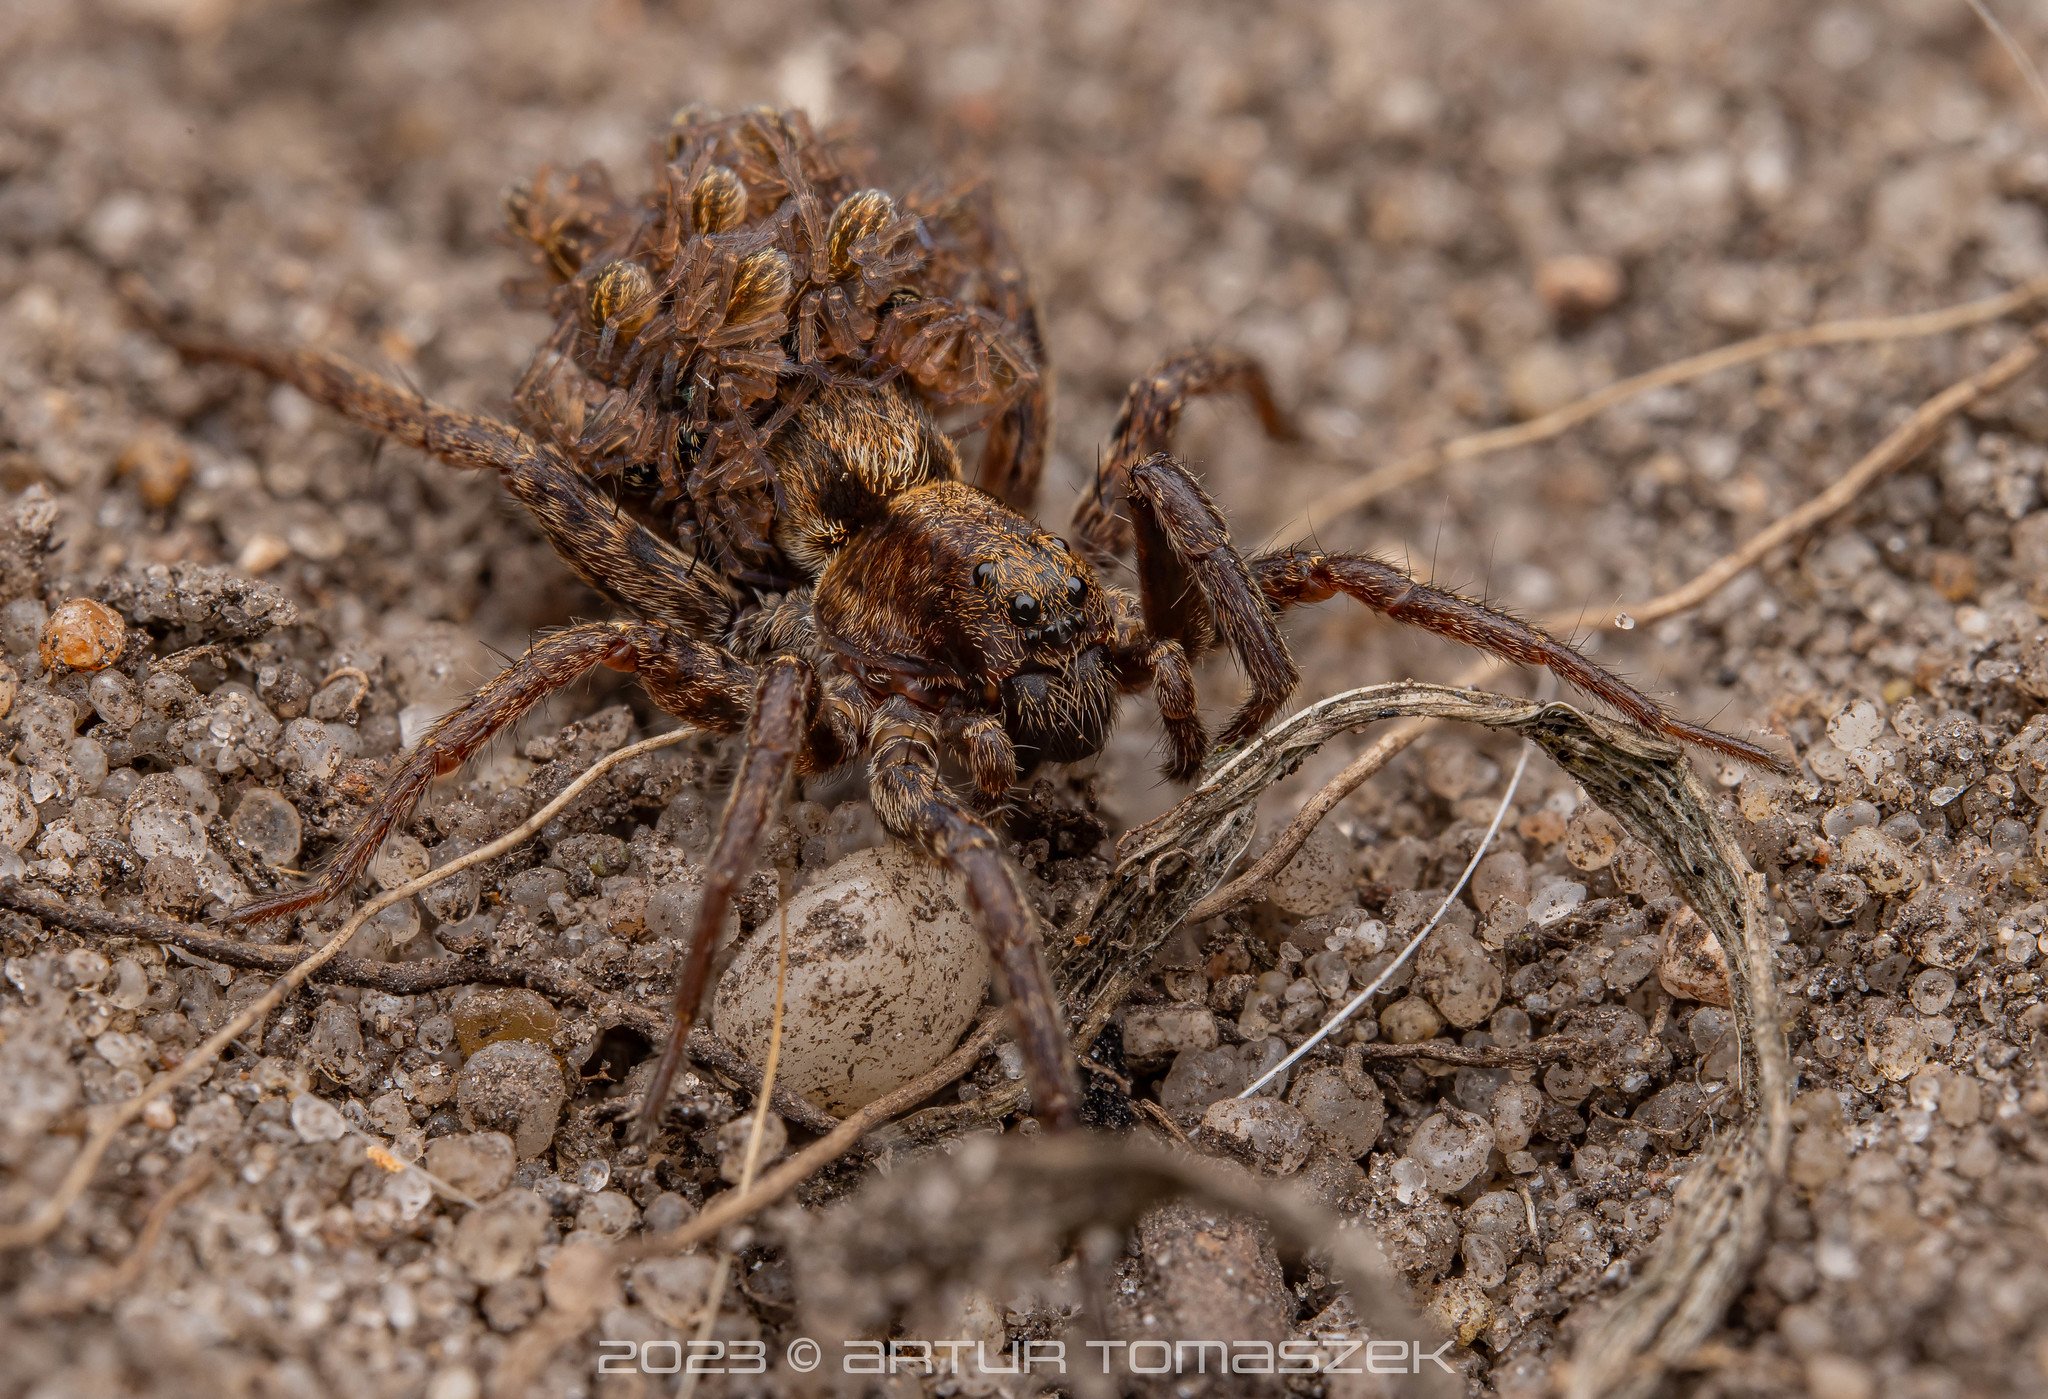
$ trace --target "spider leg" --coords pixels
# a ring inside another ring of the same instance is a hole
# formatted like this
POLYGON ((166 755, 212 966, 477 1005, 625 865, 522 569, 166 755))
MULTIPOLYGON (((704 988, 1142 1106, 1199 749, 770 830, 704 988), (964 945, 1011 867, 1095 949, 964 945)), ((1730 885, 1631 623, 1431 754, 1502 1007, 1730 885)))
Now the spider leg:
POLYGON ((753 685, 753 669, 722 651, 658 622, 583 623, 543 637, 516 663, 480 687, 463 705, 439 719, 405 757, 376 803, 312 882, 273 894, 230 912, 228 921, 247 925, 321 905, 344 893, 368 865, 387 835, 413 813, 435 778, 454 772, 492 740, 554 694, 600 665, 635 673, 660 707, 692 723, 719 732, 733 732, 745 721, 753 685))
MULTIPOLYGON (((704 995, 718 938, 735 891, 754 866, 762 834, 781 803, 791 777, 813 753, 815 733, 836 750, 827 722, 822 733, 812 719, 818 714, 820 690, 812 667, 796 657, 782 656, 763 666, 746 729, 743 755, 704 868, 705 882, 682 967, 674 987, 670 1038, 655 1069, 641 1107, 637 1132, 641 1141, 652 1138, 675 1077, 686 1057, 686 1041, 704 995)), ((843 758, 843 751, 835 751, 826 756, 843 758)))
POLYGON ((1051 1128, 1076 1126, 1080 1088, 1044 958, 1041 924, 994 832, 966 808, 944 782, 939 767, 938 734, 905 703, 893 699, 879 712, 871 732, 870 790, 874 809, 884 828, 915 842, 964 877, 1013 1015, 1036 1113, 1051 1128))
POLYGON ((1108 454, 1076 510, 1075 527, 1083 546, 1103 560, 1120 556, 1133 547, 1132 525, 1119 516, 1132 470, 1147 458, 1167 452, 1185 406, 1191 398, 1226 392, 1240 392, 1250 403, 1268 435, 1279 441, 1296 440, 1296 432, 1276 402, 1261 366, 1249 356, 1224 350, 1192 350, 1173 356, 1131 386, 1114 426, 1108 454))
POLYGON ((1414 625, 1521 664, 1543 666, 1568 683, 1613 707, 1640 727, 1771 770, 1785 771, 1785 760, 1753 744, 1673 716, 1652 699, 1567 644, 1512 614, 1458 594, 1424 584, 1394 564, 1359 553, 1330 553, 1300 547, 1254 556, 1249 566, 1268 603, 1276 610, 1322 601, 1341 593, 1396 621, 1414 625))
POLYGON ((1154 637, 1180 643, 1188 657, 1199 656, 1221 639, 1245 671, 1249 690, 1241 707, 1219 737, 1226 747, 1252 735, 1275 715, 1299 681, 1299 672, 1279 633, 1272 608, 1232 542, 1223 515, 1189 471, 1172 457, 1157 453, 1129 471, 1130 515, 1135 536, 1145 629, 1154 637))
POLYGON ((564 561, 581 579, 645 616, 670 621, 700 636, 715 635, 735 613, 735 601, 720 581, 622 511, 564 456, 502 421, 437 405, 404 387, 320 350, 176 338, 173 344, 188 358, 236 364, 285 383, 356 423, 461 468, 496 470, 510 493, 528 509, 564 561))
POLYGON ((1035 308, 1020 272, 1014 274, 1015 289, 1005 287, 1005 300, 1016 302, 1009 312, 1037 371, 1015 400, 987 429, 977 475, 979 485, 1018 512, 1031 515, 1047 457, 1052 377, 1035 308))

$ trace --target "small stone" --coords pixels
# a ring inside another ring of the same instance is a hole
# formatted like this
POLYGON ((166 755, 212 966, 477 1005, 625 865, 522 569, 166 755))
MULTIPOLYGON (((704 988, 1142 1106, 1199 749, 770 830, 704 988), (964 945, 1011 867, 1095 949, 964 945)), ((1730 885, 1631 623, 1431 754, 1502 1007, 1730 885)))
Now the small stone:
POLYGON ((237 843, 268 866, 288 865, 300 852, 302 837, 302 823, 296 808, 278 792, 268 788, 257 787, 245 791, 230 820, 230 829, 237 843))
POLYGON ((516 1039, 487 1044, 465 1062, 457 1080, 457 1106, 464 1124, 477 1131, 501 1131, 510 1136, 520 1159, 531 1159, 543 1153, 551 1143, 567 1093, 561 1068, 554 1055, 539 1045, 516 1039))
POLYGON ((334 1105, 318 1095, 308 1092, 298 1094, 290 1102, 290 1118, 294 1129, 302 1141, 312 1143, 337 1141, 349 1131, 346 1119, 334 1105))
POLYGON ((98 672, 112 663, 120 654, 126 639, 126 626, 120 615, 98 601, 78 597, 60 605, 49 617, 42 630, 39 655, 44 669, 55 670, 62 667, 81 672, 98 672))
POLYGON ((1585 901, 1587 890, 1585 884, 1553 877, 1546 880, 1532 892, 1527 912, 1529 920, 1538 926, 1549 927, 1561 922, 1585 901))
POLYGON ((1572 356, 1556 344, 1546 342, 1536 344, 1516 355, 1508 364, 1504 378, 1504 387, 1511 411, 1521 420, 1536 418, 1573 400, 1583 391, 1579 369, 1572 356))
POLYGON ((1535 290, 1554 315, 1564 321, 1582 320, 1610 308, 1620 299, 1626 285, 1622 266, 1612 258, 1593 254, 1572 253, 1549 257, 1539 264, 1535 277, 1535 290))
POLYGON ((455 1260, 474 1282, 489 1287, 521 1276, 533 1267, 540 1247, 546 1236, 550 1214, 547 1205, 532 1191, 522 1190, 505 1194, 497 1200, 468 1212, 455 1227, 450 1250, 455 1260))
MULTIPOLYGON (((548 1304, 559 1312, 587 1316, 617 1305, 620 1289, 612 1250, 597 1239, 571 1238, 565 1242, 550 1261, 542 1279, 543 1294, 548 1304)), ((613 1191, 609 1196, 637 1215, 630 1202, 613 1191)))
POLYGON ((1592 871, 1608 868, 1619 853, 1626 833, 1619 823, 1599 807, 1587 803, 1580 806, 1567 823, 1564 845, 1565 858, 1577 869, 1592 871))
POLYGON ((1527 861, 1518 851, 1497 851, 1483 858, 1475 869, 1469 885, 1474 904, 1482 914, 1490 914, 1498 904, 1506 900, 1526 907, 1530 891, 1530 882, 1527 861))
POLYGON ((1843 839, 1839 851, 1844 869, 1861 877, 1871 890, 1883 894, 1902 892, 1919 882, 1916 862, 1881 827, 1865 826, 1851 830, 1843 839))
POLYGON ((1474 936, 1453 926, 1440 926, 1423 944, 1416 957, 1416 988, 1453 1027, 1470 1028, 1483 1023, 1499 1003, 1504 985, 1502 972, 1487 949, 1474 936))
POLYGON ((1349 842, 1332 826, 1326 823, 1313 829, 1295 856, 1274 878, 1267 889, 1266 900, 1282 911, 1300 919, 1326 913, 1340 906, 1352 893, 1352 852, 1349 842))
POLYGON ((149 508, 162 511, 175 503, 192 475, 192 456, 182 443, 166 432, 156 431, 140 435, 125 446, 115 461, 117 474, 134 481, 138 494, 149 508))
POLYGON ((1918 1021, 1904 1016, 1889 1016, 1880 1021, 1871 1031, 1865 1048, 1868 1061, 1883 1077, 1894 1082, 1903 1082, 1913 1076, 1926 1061, 1930 1047, 1918 1021))
POLYGON ((1519 1151, 1527 1146, 1541 1118, 1545 1102, 1541 1090, 1532 1082, 1511 1079, 1497 1090, 1490 1106, 1490 1118, 1499 1150, 1510 1153, 1519 1151))
POLYGON ((1230 1098, 1211 1103, 1202 1117, 1200 1129, 1203 1136, 1265 1174, 1283 1177, 1298 1172, 1307 1159, 1312 1142, 1307 1118, 1291 1104, 1268 1097, 1230 1098))
POLYGON ((1422 1168, 1430 1188, 1441 1194, 1456 1194, 1477 1178, 1485 1168, 1496 1145, 1493 1133, 1485 1119, 1461 1109, 1447 1107, 1425 1119, 1416 1129, 1408 1144, 1406 1155, 1422 1168))
POLYGON ((1387 1007, 1380 1015, 1380 1026, 1388 1041, 1401 1044, 1418 1043, 1433 1038, 1443 1029, 1444 1020, 1424 996, 1412 994, 1403 997, 1387 1007))
POLYGON ((1386 1118, 1384 1099, 1376 1083, 1361 1075, 1355 1083, 1335 1068, 1317 1067, 1302 1073, 1289 1092, 1289 1100, 1313 1127, 1344 1155, 1353 1159, 1364 1156, 1377 1143, 1386 1118))
POLYGON ((427 1170, 457 1191, 479 1201, 486 1200, 502 1191, 510 1184, 517 1159, 512 1139, 501 1132, 456 1133, 433 1139, 426 1145, 425 1162, 427 1170))
POLYGON ((462 996, 451 1011, 458 1047, 465 1057, 472 1056, 488 1045, 507 1041, 528 1041, 544 1046, 551 1044, 560 1024, 559 1014, 546 998, 529 989, 517 987, 479 987, 462 996))
POLYGON ((0 849, 15 851, 26 849, 35 836, 40 824, 39 814, 25 791, 5 780, 0 780, 0 849))
POLYGON ((1161 1067, 1186 1050, 1214 1048, 1220 1042, 1220 1031, 1215 1015, 1203 1006, 1141 1006, 1126 1010, 1123 1016, 1123 1040, 1125 1056, 1132 1067, 1142 1071, 1161 1067))
POLYGON ((1725 1008, 1732 1004, 1728 961, 1718 939, 1689 906, 1681 906, 1665 923, 1662 955, 1656 968, 1660 984, 1673 997, 1725 1008))
POLYGON ((1240 1091, 1248 1085, 1252 1078, 1242 1057, 1233 1048, 1219 1048, 1185 1050, 1176 1059, 1159 1086, 1159 1102, 1174 1120, 1184 1126, 1193 1126, 1211 1103, 1240 1091))
POLYGON ((677 1329, 693 1326, 697 1323, 717 1265, 712 1258, 700 1252, 671 1257, 658 1257, 640 1262, 631 1269, 628 1279, 633 1298, 662 1324, 677 1329))
POLYGON ((272 533, 259 531, 246 539, 236 558, 237 571, 259 576, 272 570, 291 557, 292 549, 286 540, 272 533))

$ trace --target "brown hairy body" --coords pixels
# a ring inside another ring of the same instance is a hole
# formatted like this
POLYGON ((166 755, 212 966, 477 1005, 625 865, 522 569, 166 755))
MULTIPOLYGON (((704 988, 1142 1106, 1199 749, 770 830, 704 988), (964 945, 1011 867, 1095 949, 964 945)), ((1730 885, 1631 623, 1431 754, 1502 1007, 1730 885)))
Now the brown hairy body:
POLYGON ((459 467, 494 470, 577 574, 634 615, 554 632, 427 733, 317 879, 237 910, 241 922, 279 917, 340 896, 431 786, 555 691, 601 665, 634 674, 660 708, 695 726, 745 736, 742 760, 708 860, 706 890, 674 993, 675 1027, 642 1112, 653 1131, 704 991, 718 929, 791 777, 867 761, 870 795, 882 825, 961 873, 988 937, 1018 1027, 1037 1113, 1054 1126, 1075 1121, 1076 1075, 1044 967, 1039 923, 996 831, 943 774, 942 756, 959 754, 982 799, 997 800, 1038 763, 1080 760, 1101 750, 1125 695, 1150 691, 1167 737, 1169 777, 1191 781, 1213 749, 1197 710, 1192 661, 1226 648, 1245 671, 1248 694, 1218 741, 1238 744, 1278 714, 1300 678, 1276 624, 1287 608, 1345 595, 1387 616, 1555 673, 1647 729, 1765 766, 1779 761, 1754 745, 1672 717, 1646 696, 1532 625, 1365 556, 1296 548, 1244 557, 1199 481, 1168 450, 1188 398, 1226 391, 1244 394, 1276 437, 1288 430, 1255 363, 1220 351, 1172 357, 1131 389, 1101 471, 1078 507, 1073 545, 1030 519, 1045 453, 1049 376, 1025 280, 978 190, 914 191, 900 200, 869 185, 859 158, 793 113, 679 114, 645 197, 626 201, 593 169, 521 184, 507 200, 514 229, 534 246, 537 292, 557 321, 514 396, 517 426, 441 407, 320 351, 175 338, 189 355, 239 363, 297 387, 355 421, 459 467), (1097 564, 1133 557, 1137 590, 1104 585, 1097 564), (982 446, 971 484, 955 442, 979 432, 982 446))

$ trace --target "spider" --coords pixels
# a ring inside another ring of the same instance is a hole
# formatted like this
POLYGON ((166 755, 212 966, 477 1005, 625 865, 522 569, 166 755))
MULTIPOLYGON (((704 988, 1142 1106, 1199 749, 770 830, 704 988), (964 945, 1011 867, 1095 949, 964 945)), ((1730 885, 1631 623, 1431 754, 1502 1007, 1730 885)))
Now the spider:
POLYGON ((291 385, 351 420, 457 467, 494 471, 574 572, 632 615, 555 630, 430 728, 316 878, 232 911, 245 924, 315 907, 344 893, 430 788, 548 697, 599 666, 633 674, 659 709, 744 743, 707 862, 704 894, 673 990, 673 1030, 640 1107, 640 1131, 651 1133, 683 1060, 727 910, 791 779, 866 763, 869 798, 886 831, 917 844, 964 880, 1012 1013, 1036 1114, 1053 1128, 1076 1122, 1077 1076, 1043 958, 1041 923, 986 812, 1035 767, 1084 760, 1103 748, 1124 697, 1149 690, 1165 730, 1167 776, 1190 782, 1215 750, 1245 741, 1279 713, 1300 679, 1277 622, 1287 609, 1338 597, 1520 663, 1544 666, 1645 729, 1770 768, 1783 765, 1760 747, 1684 720, 1534 625, 1364 554, 1295 547, 1245 555, 1200 480, 1169 449, 1185 404, 1200 395, 1242 394, 1276 438, 1289 429, 1256 362, 1221 350, 1171 356, 1129 389, 1100 470, 1078 504, 1071 543, 1030 517, 1044 458, 1049 374, 1026 281, 978 190, 891 196, 867 185, 864 159, 840 137, 819 137, 799 113, 761 110, 726 116, 686 110, 659 151, 653 193, 621 200, 599 174, 519 186, 509 201, 515 230, 534 245, 558 325, 513 400, 518 424, 444 407, 322 350, 175 337, 189 357, 236 363, 291 385), (1213 740, 1198 712, 1193 662, 1222 648, 1247 679, 1242 703, 1213 740), (982 431, 978 483, 969 479, 956 438, 982 431), (1104 582, 1105 566, 1134 561, 1135 591, 1104 582), (980 410, 950 431, 943 413, 980 410), (955 790, 949 760, 975 791, 955 790))

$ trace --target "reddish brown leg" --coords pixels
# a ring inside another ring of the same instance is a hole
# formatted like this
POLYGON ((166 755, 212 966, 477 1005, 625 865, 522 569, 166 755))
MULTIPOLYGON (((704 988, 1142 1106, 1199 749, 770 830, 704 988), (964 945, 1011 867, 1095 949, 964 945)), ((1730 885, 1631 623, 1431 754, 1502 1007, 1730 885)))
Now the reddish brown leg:
POLYGON ((1390 563, 1361 554, 1330 554, 1298 548, 1261 555, 1250 566, 1267 600, 1277 609, 1325 600, 1341 593, 1394 620, 1417 626, 1521 664, 1543 666, 1573 686, 1607 703, 1644 728, 1769 769, 1785 770, 1783 759, 1745 741, 1675 718, 1656 702, 1571 647, 1529 623, 1484 603, 1424 584, 1390 563))
POLYGON ((1112 659, 1120 686, 1128 693, 1150 685, 1160 714, 1169 752, 1163 771, 1172 781, 1188 781, 1198 772, 1210 749, 1209 738, 1199 717, 1193 669, 1187 649, 1179 640, 1158 638, 1149 633, 1132 610, 1128 595, 1119 595, 1123 600, 1112 649, 1112 659))
POLYGON ((988 427, 977 475, 979 486, 1021 513, 1032 515, 1047 455, 1052 373, 1044 349, 1036 312, 1020 282, 1017 292, 1022 308, 1013 316, 1036 369, 1036 376, 1009 408, 988 427))
POLYGON ((1154 637, 1180 642, 1190 655, 1199 655, 1212 645, 1218 632, 1245 672, 1248 686, 1246 700, 1219 737, 1226 747, 1252 735, 1277 713, 1299 681, 1299 673, 1279 633, 1272 611, 1234 546, 1221 513, 1185 467, 1161 453, 1138 464, 1129 474, 1131 517, 1135 532, 1145 624, 1154 637))
POLYGON ((581 579, 645 616, 675 623, 702 637, 719 634, 735 612, 733 599, 718 578, 624 513, 553 447, 538 443, 509 424, 437 405, 404 387, 319 350, 180 339, 174 343, 186 357, 241 365, 288 384, 358 424, 461 468, 496 470, 511 494, 528 509, 564 561, 581 579))
POLYGON ((1124 555, 1134 544, 1131 523, 1120 517, 1131 471, 1147 458, 1170 451, 1173 436, 1187 402, 1194 397, 1238 391, 1249 400, 1267 433, 1276 440, 1294 440, 1295 431, 1275 402, 1263 370, 1250 356, 1224 350, 1197 350, 1175 355, 1131 386, 1115 424, 1108 453, 1075 513, 1076 533, 1086 549, 1102 560, 1124 555))
POLYGON ((737 887, 753 870, 762 834, 781 803, 791 776, 805 755, 807 721, 816 710, 820 689, 807 663, 785 655, 764 666, 746 732, 743 755, 704 869, 705 882, 682 967, 674 987, 670 1039, 655 1069, 640 1110, 636 1136, 643 1142, 652 1138, 673 1083, 686 1055, 686 1041, 704 994, 718 938, 737 887))
POLYGON ((456 771, 496 735, 515 724, 550 696, 600 665, 635 673, 658 705, 689 722, 720 732, 734 731, 744 722, 753 685, 753 669, 722 651, 656 622, 579 624, 541 639, 514 665, 485 684, 461 706, 438 721, 404 759, 376 804, 311 883, 279 892, 234 910, 227 919, 247 925, 318 906, 344 893, 368 865, 386 836, 411 815, 435 778, 456 771))
POLYGON ((870 790, 875 812, 886 830, 914 841, 965 878, 1013 1016, 1037 1116, 1051 1128, 1077 1126, 1078 1081, 1044 958, 1040 923, 994 833, 964 807, 941 778, 937 735, 908 705, 892 700, 880 713, 872 731, 870 790))

